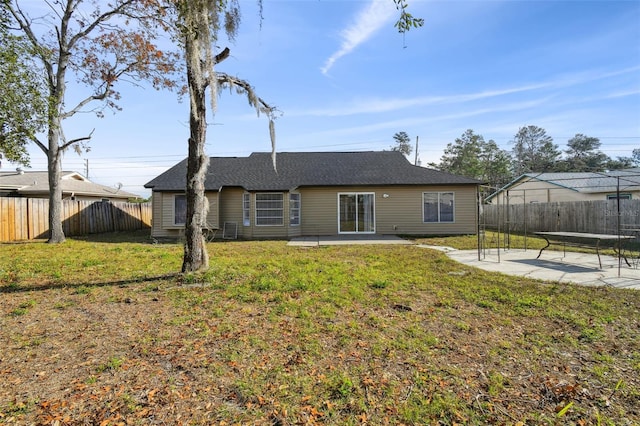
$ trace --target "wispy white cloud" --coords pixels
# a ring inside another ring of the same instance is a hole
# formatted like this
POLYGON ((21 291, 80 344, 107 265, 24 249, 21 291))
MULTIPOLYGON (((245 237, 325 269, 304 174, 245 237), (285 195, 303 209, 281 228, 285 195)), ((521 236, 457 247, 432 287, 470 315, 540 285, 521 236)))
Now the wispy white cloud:
POLYGON ((342 43, 339 50, 329 57, 320 71, 326 75, 338 59, 350 53, 360 45, 365 42, 390 21, 397 13, 393 2, 386 0, 371 0, 369 4, 363 9, 359 13, 352 24, 348 27, 341 31, 342 43))
POLYGON ((536 90, 550 87, 549 83, 540 83, 504 89, 494 90, 490 90, 474 93, 461 94, 446 96, 430 96, 409 98, 371 99, 373 98, 362 99, 351 104, 340 108, 331 107, 306 111, 301 111, 288 115, 303 116, 301 115, 334 117, 388 112, 411 108, 435 105, 462 103, 509 95, 524 92, 536 90))
POLYGON ((412 117, 382 121, 371 124, 365 124, 347 127, 325 130, 309 133, 309 135, 320 136, 333 139, 350 138, 356 135, 365 134, 373 132, 418 126, 424 126, 432 124, 441 124, 465 118, 508 112, 522 111, 534 109, 549 102, 551 98, 547 97, 539 99, 515 102, 489 107, 470 109, 458 112, 446 113, 426 117, 422 114, 418 114, 412 117))
POLYGON ((631 96, 635 96, 640 95, 640 89, 630 89, 632 90, 625 91, 621 91, 612 93, 607 96, 603 98, 610 99, 621 98, 631 96))
MULTIPOLYGON (((288 112, 288 116, 315 116, 334 117, 391 112, 409 108, 450 104, 460 104, 469 102, 502 97, 517 94, 551 89, 556 90, 611 78, 622 75, 637 73, 640 67, 632 67, 623 69, 610 71, 592 70, 570 74, 561 74, 550 80, 499 89, 488 90, 472 93, 467 93, 439 96, 426 96, 407 98, 363 98, 348 104, 337 107, 332 106, 304 111, 294 111, 288 112)), ((628 90, 621 90, 610 97, 618 97, 634 95, 638 93, 637 88, 634 87, 628 90)))

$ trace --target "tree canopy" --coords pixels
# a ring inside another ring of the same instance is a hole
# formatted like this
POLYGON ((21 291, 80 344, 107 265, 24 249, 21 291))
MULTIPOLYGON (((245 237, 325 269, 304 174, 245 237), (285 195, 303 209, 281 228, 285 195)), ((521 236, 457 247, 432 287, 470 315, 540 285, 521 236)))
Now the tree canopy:
POLYGON ((461 137, 457 138, 454 143, 449 143, 446 148, 439 164, 433 165, 438 169, 451 173, 474 178, 494 187, 501 186, 511 178, 511 158, 508 152, 499 148, 493 140, 485 141, 483 136, 476 133, 469 128, 461 137))
POLYGON ((25 38, 16 36, 10 33, 9 28, 10 19, 6 9, 1 9, 0 14, 0 73, 1 77, 0 82, 0 160, 4 158, 12 162, 24 165, 29 165, 29 157, 27 147, 44 127, 46 119, 46 108, 47 102, 42 81, 37 78, 38 70, 31 59, 35 53, 25 38))
POLYGON ((527 126, 519 129, 512 143, 514 143, 513 155, 499 147, 493 140, 485 141, 483 137, 470 129, 452 143, 447 144, 439 163, 429 163, 432 167, 455 174, 475 178, 494 188, 501 187, 517 176, 526 173, 561 172, 602 172, 608 170, 622 169, 640 165, 640 148, 634 149, 631 157, 623 157, 611 158, 599 150, 601 144, 599 139, 579 133, 568 140, 564 158, 545 130, 536 126, 527 126))
POLYGON ((583 134, 577 134, 567 142, 567 149, 563 152, 567 155, 558 168, 563 171, 572 172, 602 171, 606 169, 607 162, 611 159, 599 150, 601 143, 599 139, 594 137, 590 137, 583 134))
POLYGON ((553 171, 561 155, 557 145, 553 143, 553 138, 547 134, 545 130, 537 126, 529 125, 519 129, 513 140, 514 147, 512 153, 515 162, 514 169, 517 175, 532 172, 546 172, 553 171))
POLYGON ((396 151, 408 156, 412 153, 413 149, 409 135, 406 132, 402 131, 394 134, 393 137, 395 144, 391 148, 392 151, 396 151))

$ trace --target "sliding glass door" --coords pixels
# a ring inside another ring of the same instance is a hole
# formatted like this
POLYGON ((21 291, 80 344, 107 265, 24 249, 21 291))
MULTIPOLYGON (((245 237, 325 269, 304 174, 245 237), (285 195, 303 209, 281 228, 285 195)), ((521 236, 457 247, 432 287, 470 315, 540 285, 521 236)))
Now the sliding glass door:
POLYGON ((342 193, 337 196, 339 196, 339 233, 375 233, 375 193, 342 193))

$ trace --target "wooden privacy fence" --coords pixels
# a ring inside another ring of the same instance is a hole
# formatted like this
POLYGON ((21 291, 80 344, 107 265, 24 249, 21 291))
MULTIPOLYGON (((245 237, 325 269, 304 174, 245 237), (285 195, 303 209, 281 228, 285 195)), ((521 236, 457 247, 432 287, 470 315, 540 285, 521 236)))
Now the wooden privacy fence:
MULTIPOLYGON (((63 229, 66 236, 74 236, 117 231, 126 231, 147 228, 151 227, 151 203, 135 203, 92 201, 63 200, 61 216, 63 223, 63 229)), ((41 199, 10 197, 0 197, 0 242, 48 238, 48 228, 49 199, 41 199)))
POLYGON ((483 205, 480 223, 494 229, 499 225, 502 230, 520 233, 542 232, 547 231, 616 234, 618 229, 618 216, 621 228, 633 228, 640 229, 640 200, 620 200, 620 208, 618 212, 618 201, 614 200, 599 201, 563 202, 499 205, 483 205))

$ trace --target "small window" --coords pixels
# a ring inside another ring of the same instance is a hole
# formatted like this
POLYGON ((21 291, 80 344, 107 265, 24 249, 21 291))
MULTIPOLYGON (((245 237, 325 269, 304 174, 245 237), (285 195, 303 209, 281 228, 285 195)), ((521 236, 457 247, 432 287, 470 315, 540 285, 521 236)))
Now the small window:
POLYGON ((300 226, 300 193, 290 193, 289 207, 290 225, 293 226, 300 226))
POLYGON ((186 222, 186 212, 187 210, 186 195, 181 194, 174 196, 174 225, 184 225, 186 222))
POLYGON ((426 223, 440 223, 444 222, 449 223, 454 222, 455 211, 454 200, 454 192, 425 192, 423 195, 423 221, 426 223))
POLYGON ((250 226, 250 193, 244 193, 243 196, 243 225, 246 226, 250 226))
POLYGON ((284 198, 282 193, 257 193, 255 196, 255 222, 257 226, 284 226, 284 198))
MULTIPOLYGON (((622 193, 620 194, 619 195, 619 199, 622 200, 631 200, 632 198, 630 193, 622 193)), ((607 200, 614 200, 618 199, 618 196, 615 194, 608 194, 607 196, 607 200)))

